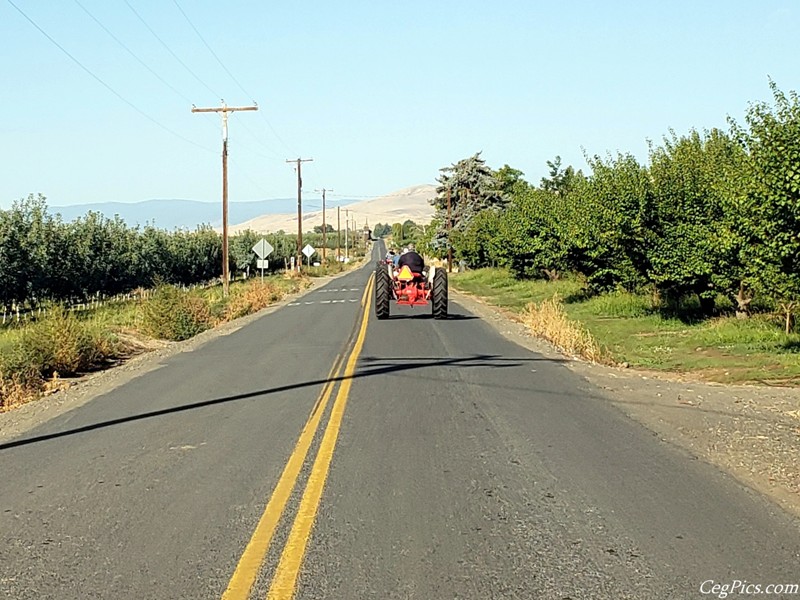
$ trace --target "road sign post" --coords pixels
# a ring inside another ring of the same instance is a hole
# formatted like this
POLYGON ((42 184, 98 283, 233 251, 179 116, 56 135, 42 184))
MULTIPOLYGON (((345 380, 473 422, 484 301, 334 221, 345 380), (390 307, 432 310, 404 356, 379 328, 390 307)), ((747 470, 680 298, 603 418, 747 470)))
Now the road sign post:
POLYGON ((263 283, 264 271, 268 266, 268 260, 265 258, 270 255, 274 250, 271 244, 265 239, 263 238, 253 246, 252 251, 258 256, 257 267, 261 269, 261 279, 263 283))
POLYGON ((309 244, 307 244, 302 250, 302 252, 307 258, 309 269, 310 267, 310 260, 311 256, 315 253, 315 249, 309 244))

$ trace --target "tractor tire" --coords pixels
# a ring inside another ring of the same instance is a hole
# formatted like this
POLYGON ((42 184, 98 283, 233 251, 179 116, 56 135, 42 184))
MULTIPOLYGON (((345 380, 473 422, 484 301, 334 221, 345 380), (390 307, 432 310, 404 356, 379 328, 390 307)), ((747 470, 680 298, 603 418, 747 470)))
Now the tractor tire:
POLYGON ((447 273, 444 269, 437 268, 434 273, 433 280, 432 295, 433 315, 434 319, 446 319, 448 315, 448 284, 447 273))
POLYGON ((390 314, 390 310, 392 281, 385 264, 377 267, 375 274, 375 312, 376 316, 379 320, 388 319, 390 314))

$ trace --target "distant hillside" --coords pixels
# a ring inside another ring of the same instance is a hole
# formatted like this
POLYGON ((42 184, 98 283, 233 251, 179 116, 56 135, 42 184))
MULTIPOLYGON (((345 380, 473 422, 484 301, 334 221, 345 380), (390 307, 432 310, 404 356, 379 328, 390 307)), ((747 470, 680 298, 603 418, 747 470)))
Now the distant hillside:
MULTIPOLYGON (((374 199, 340 206, 341 220, 345 220, 345 210, 349 210, 359 228, 367 224, 371 227, 378 223, 391 224, 411 220, 418 224, 429 224, 434 215, 434 209, 430 202, 436 195, 436 185, 424 184, 406 188, 374 199)), ((238 224, 231 227, 231 233, 249 229, 258 232, 275 232, 281 230, 288 232, 297 232, 297 214, 287 211, 286 214, 266 214, 238 224)), ((316 225, 322 225, 322 210, 303 212, 303 231, 311 231, 316 225)), ((337 208, 326 207, 326 222, 336 228, 337 208)))
MULTIPOLYGON (((193 230, 198 226, 206 224, 216 228, 222 225, 222 211, 221 202, 210 202, 175 199, 156 199, 133 203, 112 202, 66 206, 49 206, 49 212, 53 214, 61 214, 63 221, 70 222, 90 211, 98 212, 110 219, 117 215, 130 226, 151 224, 160 229, 172 230, 178 228, 193 230)), ((296 199, 275 199, 246 202, 229 202, 229 223, 239 223, 266 214, 290 212, 296 205, 296 199)))

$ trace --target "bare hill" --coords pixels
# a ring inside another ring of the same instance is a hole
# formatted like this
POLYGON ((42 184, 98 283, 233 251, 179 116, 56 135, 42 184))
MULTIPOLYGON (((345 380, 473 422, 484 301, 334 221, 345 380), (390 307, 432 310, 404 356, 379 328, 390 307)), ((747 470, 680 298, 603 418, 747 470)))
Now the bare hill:
MULTIPOLYGON (((356 224, 360 229, 366 222, 371 227, 378 223, 391 224, 411 220, 418 224, 429 224, 433 217, 434 209, 430 202, 436 195, 436 185, 425 184, 410 187, 370 200, 341 206, 342 229, 344 227, 345 209, 349 210, 351 217, 355 216, 356 224)), ((281 230, 294 233, 297 229, 297 214, 286 214, 264 215, 230 227, 231 234, 249 229, 262 233, 275 232, 281 230)), ((322 225, 322 210, 304 213, 303 218, 303 232, 310 231, 317 225, 322 225)), ((326 222, 336 228, 337 209, 336 208, 326 207, 326 222)))

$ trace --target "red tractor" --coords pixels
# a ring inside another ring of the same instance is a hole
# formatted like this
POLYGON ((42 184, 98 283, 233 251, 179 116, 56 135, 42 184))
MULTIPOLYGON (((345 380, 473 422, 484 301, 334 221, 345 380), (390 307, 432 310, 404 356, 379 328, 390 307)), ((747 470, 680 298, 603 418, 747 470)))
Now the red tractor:
POLYGON ((432 305, 432 314, 435 319, 446 319, 448 311, 448 284, 446 269, 430 266, 421 273, 413 273, 408 266, 404 266, 397 270, 391 262, 381 261, 378 265, 375 275, 375 311, 377 319, 387 319, 390 315, 390 306, 393 299, 398 305, 421 306, 432 305))

